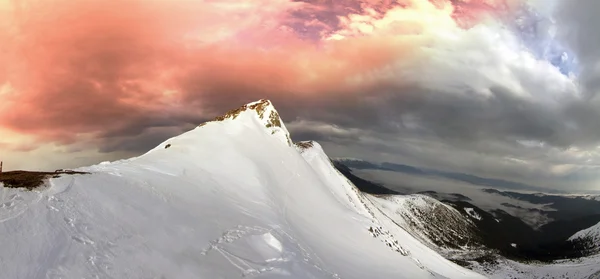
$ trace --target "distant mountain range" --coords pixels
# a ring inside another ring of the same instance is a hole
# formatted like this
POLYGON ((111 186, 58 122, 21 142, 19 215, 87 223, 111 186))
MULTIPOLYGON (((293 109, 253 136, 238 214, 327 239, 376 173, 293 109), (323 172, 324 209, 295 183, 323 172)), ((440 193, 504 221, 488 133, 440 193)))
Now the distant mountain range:
POLYGON ((537 191, 549 193, 561 193, 563 192, 517 182, 507 180, 491 178, 487 178, 469 174, 457 172, 450 172, 427 168, 387 162, 380 163, 376 163, 354 158, 337 158, 333 160, 339 162, 350 168, 359 169, 384 170, 414 175, 437 177, 458 181, 480 186, 498 188, 517 190, 537 191))
MULTIPOLYGON (((342 174, 350 173, 354 180, 363 180, 359 185, 376 185, 385 189, 386 184, 376 184, 352 174, 352 170, 383 170, 421 176, 433 176, 466 182, 481 186, 480 192, 486 193, 485 198, 480 195, 474 201, 467 195, 451 192, 421 191, 417 193, 428 196, 438 200, 417 198, 421 195, 392 196, 385 199, 392 201, 418 200, 409 209, 397 210, 387 215, 402 217, 401 226, 411 232, 424 243, 435 243, 432 248, 455 262, 470 266, 469 261, 482 264, 489 260, 488 248, 505 257, 520 261, 535 261, 550 262, 562 259, 584 257, 598 252, 599 248, 598 239, 600 223, 600 201, 590 196, 583 196, 537 193, 525 193, 487 188, 491 185, 501 187, 521 185, 519 189, 529 186, 508 181, 484 178, 466 174, 446 172, 393 163, 375 163, 359 159, 337 158, 334 165, 339 169, 346 169, 342 174), (548 221, 538 226, 533 226, 527 223, 524 215, 514 215, 502 209, 503 208, 515 208, 522 212, 529 212, 530 217, 545 216, 548 221), (497 208, 490 208, 490 202, 480 200, 494 197, 504 197, 497 208), (462 220, 453 211, 439 211, 441 203, 455 208, 463 215, 462 220), (443 218, 432 218, 431 214, 439 215, 443 213, 443 218), (480 208, 475 204, 487 204, 487 209, 480 208), (524 207, 517 204, 524 204, 535 207, 524 207), (452 247, 456 243, 464 243, 456 247, 452 247), (471 221, 465 223, 464 219, 471 221)), ((378 173, 371 174, 375 181, 378 173)), ((451 187, 450 191, 460 191, 451 187)))

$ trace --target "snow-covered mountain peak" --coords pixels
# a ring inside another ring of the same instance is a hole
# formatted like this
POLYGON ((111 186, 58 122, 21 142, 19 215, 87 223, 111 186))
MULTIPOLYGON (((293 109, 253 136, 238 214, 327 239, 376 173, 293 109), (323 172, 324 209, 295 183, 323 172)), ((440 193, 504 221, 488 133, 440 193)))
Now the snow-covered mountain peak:
POLYGON ((274 119, 269 123, 273 125, 279 120, 279 115, 270 101, 265 99, 262 99, 257 101, 246 104, 238 108, 230 110, 223 115, 215 118, 216 121, 222 121, 226 119, 236 119, 242 112, 252 111, 258 115, 261 120, 266 121, 272 118, 274 119))
POLYGON ((270 100, 262 99, 257 101, 246 104, 236 109, 231 110, 224 114, 217 117, 212 121, 201 124, 199 127, 202 127, 208 124, 221 123, 226 123, 232 121, 241 122, 247 125, 258 124, 258 127, 265 128, 268 132, 277 137, 290 146, 292 146, 292 142, 288 131, 280 117, 280 116, 270 100))
POLYGON ((280 127, 282 124, 279 114, 271 102, 270 100, 262 99, 257 101, 246 104, 238 108, 231 110, 220 116, 216 117, 214 121, 224 121, 229 119, 233 120, 237 119, 241 115, 250 113, 258 117, 261 121, 267 128, 272 127, 280 127))

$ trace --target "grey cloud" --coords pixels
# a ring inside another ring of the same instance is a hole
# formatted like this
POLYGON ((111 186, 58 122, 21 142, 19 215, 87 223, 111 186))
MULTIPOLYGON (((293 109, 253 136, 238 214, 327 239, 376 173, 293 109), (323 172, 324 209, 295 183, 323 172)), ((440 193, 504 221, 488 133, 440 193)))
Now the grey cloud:
POLYGON ((374 161, 384 161, 456 172, 469 173, 491 178, 507 179, 513 181, 550 189, 573 191, 587 191, 595 188, 595 182, 600 177, 593 171, 599 168, 587 163, 585 158, 568 157, 563 151, 548 147, 541 147, 537 150, 504 142, 496 141, 490 142, 482 146, 465 149, 456 148, 446 142, 430 138, 417 137, 413 138, 400 138, 382 137, 373 134, 374 138, 365 138, 352 142, 338 143, 329 141, 322 144, 327 152, 333 156, 362 158, 374 161), (573 169, 563 173, 555 173, 551 170, 556 166, 567 165, 573 164, 573 169))
POLYGON ((476 96, 450 94, 439 90, 435 91, 416 86, 400 88, 389 88, 392 94, 381 92, 368 92, 369 97, 377 96, 386 102, 375 102, 360 101, 349 103, 341 99, 337 102, 314 107, 305 107, 300 117, 304 119, 332 123, 342 127, 367 129, 383 133, 390 133, 402 135, 415 133, 436 135, 441 139, 453 141, 457 144, 493 139, 513 140, 518 139, 535 139, 559 146, 567 146, 571 143, 570 132, 560 111, 555 111, 541 104, 517 98, 505 89, 498 87, 489 89, 494 93, 488 98, 480 98, 476 96))
POLYGON ((140 132, 133 135, 126 135, 114 136, 102 139, 99 143, 99 152, 108 153, 119 151, 124 151, 138 153, 143 153, 155 147, 160 143, 169 138, 175 136, 192 129, 195 125, 184 125, 180 124, 175 126, 157 127, 147 128, 140 132))
POLYGON ((556 10, 556 15, 558 22, 557 27, 559 36, 576 52, 580 67, 580 78, 585 88, 585 94, 589 97, 595 96, 600 88, 600 34, 597 27, 600 26, 600 19, 597 12, 600 11, 600 2, 593 0, 581 0, 575 1, 561 0, 556 10))

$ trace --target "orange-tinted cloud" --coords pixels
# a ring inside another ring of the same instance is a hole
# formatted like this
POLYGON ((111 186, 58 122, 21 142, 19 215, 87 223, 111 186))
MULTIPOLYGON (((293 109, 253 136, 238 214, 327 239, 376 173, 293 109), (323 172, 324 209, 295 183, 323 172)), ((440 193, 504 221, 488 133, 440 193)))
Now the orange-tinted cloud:
POLYGON ((458 25, 464 28, 468 28, 471 27, 490 16, 498 17, 506 16, 515 11, 524 1, 518 0, 453 0, 452 3, 454 7, 453 12, 453 17, 456 21, 458 25))
MULTIPOLYGON (((149 1, 135 0, 113 1, 90 0, 72 1, 65 0, 2 2, 0 25, 0 104, 0 127, 35 136, 40 140, 72 143, 83 135, 100 138, 133 135, 151 127, 172 127, 197 122, 239 102, 264 97, 286 101, 320 97, 325 94, 357 94, 381 81, 376 73, 395 61, 415 59, 418 44, 410 36, 432 26, 446 28, 451 25, 456 6, 445 0, 434 5, 425 0, 404 0, 395 5, 392 1, 342 1, 337 4, 326 1, 255 0, 171 1, 149 1)), ((481 5, 472 0, 467 6, 479 11, 481 5)))

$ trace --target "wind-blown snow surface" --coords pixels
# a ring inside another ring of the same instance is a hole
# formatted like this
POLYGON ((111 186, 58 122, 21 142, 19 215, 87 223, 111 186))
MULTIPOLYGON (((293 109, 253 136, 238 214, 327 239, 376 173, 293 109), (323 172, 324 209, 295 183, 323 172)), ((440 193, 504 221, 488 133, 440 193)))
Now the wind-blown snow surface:
POLYGON ((370 202, 330 165, 328 159, 317 144, 296 148, 291 144, 287 131, 269 102, 259 109, 245 108, 221 121, 212 122, 169 140, 140 157, 78 169, 92 174, 51 179, 47 188, 32 192, 1 188, 0 229, 0 278, 166 278, 340 278, 478 278, 482 276, 452 263, 437 254, 379 213, 370 202))

